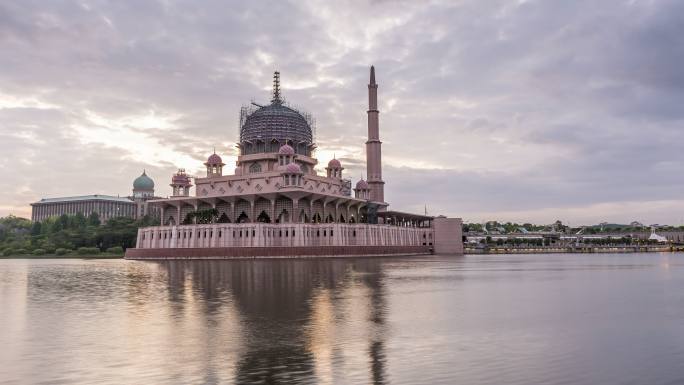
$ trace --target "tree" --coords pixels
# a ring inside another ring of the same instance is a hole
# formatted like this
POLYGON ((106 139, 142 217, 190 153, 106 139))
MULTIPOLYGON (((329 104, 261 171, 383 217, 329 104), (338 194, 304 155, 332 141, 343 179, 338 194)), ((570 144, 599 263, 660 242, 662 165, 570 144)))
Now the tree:
POLYGON ((87 225, 92 226, 99 226, 101 223, 99 216, 100 215, 96 212, 92 212, 88 217, 87 221, 87 225))
POLYGON ((42 226, 40 222, 34 222, 31 231, 31 235, 36 236, 40 235, 41 233, 41 228, 42 226))

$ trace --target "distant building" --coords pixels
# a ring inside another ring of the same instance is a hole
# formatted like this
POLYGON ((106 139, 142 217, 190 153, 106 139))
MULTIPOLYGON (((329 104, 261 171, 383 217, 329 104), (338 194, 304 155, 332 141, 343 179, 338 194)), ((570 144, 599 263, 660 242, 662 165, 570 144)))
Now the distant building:
POLYGON ((133 196, 123 197, 95 194, 82 196, 46 198, 32 204, 32 221, 41 222, 48 218, 65 214, 71 215, 80 213, 87 217, 93 213, 97 213, 103 222, 115 217, 141 218, 149 214, 157 216, 158 210, 150 207, 147 202, 152 199, 160 199, 154 195, 154 181, 144 172, 133 181, 133 196))

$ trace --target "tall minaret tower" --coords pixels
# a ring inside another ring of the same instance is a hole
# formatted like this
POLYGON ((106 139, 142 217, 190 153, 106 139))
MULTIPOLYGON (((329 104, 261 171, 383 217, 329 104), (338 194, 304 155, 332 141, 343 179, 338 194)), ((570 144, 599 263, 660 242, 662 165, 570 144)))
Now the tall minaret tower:
POLYGON ((370 73, 370 81, 368 85, 369 104, 368 115, 368 140, 366 144, 367 172, 367 181, 370 188, 370 200, 374 202, 380 202, 384 203, 384 182, 382 179, 381 142, 379 136, 379 114, 377 102, 377 90, 378 86, 375 80, 375 71, 374 66, 371 66, 370 73))

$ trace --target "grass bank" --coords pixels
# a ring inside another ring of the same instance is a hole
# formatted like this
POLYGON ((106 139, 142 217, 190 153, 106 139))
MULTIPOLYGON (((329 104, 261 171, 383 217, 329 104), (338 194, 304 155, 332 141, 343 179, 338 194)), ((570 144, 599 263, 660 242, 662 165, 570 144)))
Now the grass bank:
POLYGON ((63 255, 51 254, 36 255, 28 254, 4 255, 0 255, 0 259, 123 259, 124 254, 119 254, 105 253, 85 255, 74 253, 61 254, 63 255))

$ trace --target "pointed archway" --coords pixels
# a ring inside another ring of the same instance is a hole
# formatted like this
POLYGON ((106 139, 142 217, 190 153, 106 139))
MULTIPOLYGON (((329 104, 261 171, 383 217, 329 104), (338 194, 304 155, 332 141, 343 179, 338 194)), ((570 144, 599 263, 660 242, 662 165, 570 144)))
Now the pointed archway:
POLYGON ((236 223, 246 223, 250 222, 248 215, 243 211, 237 218, 236 221, 236 223))
POLYGON ((332 214, 328 214, 327 218, 326 219, 326 223, 333 223, 334 221, 334 216, 333 218, 332 214))
POLYGON ((219 218, 218 218, 217 222, 220 223, 230 223, 230 220, 225 212, 224 213, 223 212, 219 218))
POLYGON ((267 211, 261 211, 261 212, 257 218, 257 222, 266 223, 271 223, 271 220, 269 216, 266 212, 267 211))
POLYGON ((283 209, 278 216, 276 223, 286 223, 290 222, 290 214, 287 209, 283 209))
POLYGON ((300 212, 299 218, 299 222, 302 223, 308 223, 309 219, 307 215, 306 216, 306 212, 302 209, 300 212))
POLYGON ((340 223, 346 223, 346 222, 345 218, 343 214, 341 214, 339 220, 340 223))
POLYGON ((166 223, 166 225, 171 226, 175 226, 175 221, 173 216, 170 216, 166 223))

